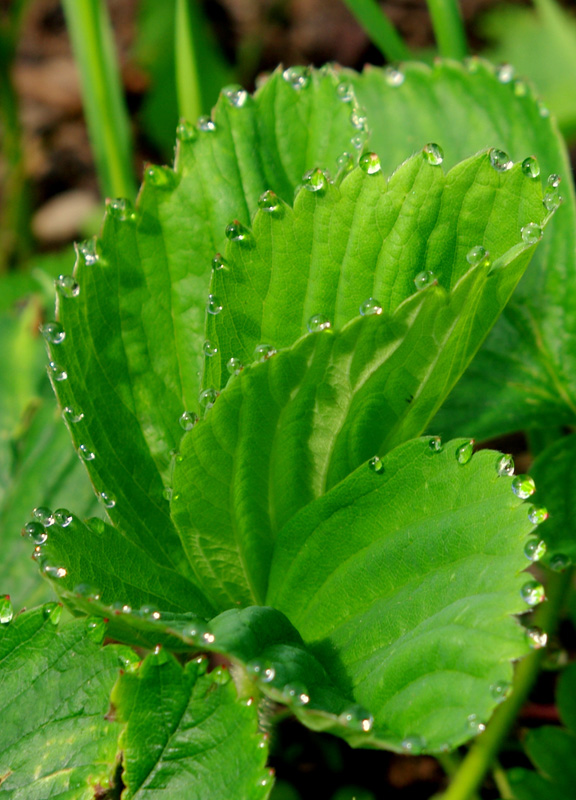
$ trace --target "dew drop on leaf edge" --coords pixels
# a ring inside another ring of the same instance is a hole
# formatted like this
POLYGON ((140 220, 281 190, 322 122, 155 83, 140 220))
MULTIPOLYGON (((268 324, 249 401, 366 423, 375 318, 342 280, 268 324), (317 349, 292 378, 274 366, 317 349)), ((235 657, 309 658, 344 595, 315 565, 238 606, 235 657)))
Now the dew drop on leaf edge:
POLYGON ((522 240, 527 244, 531 245, 536 244, 542 239, 543 233, 541 226, 536 223, 532 222, 522 227, 521 232, 522 240))
POLYGON ((571 566, 572 562, 570 557, 562 553, 555 553, 550 559, 549 565, 551 570, 555 572, 563 572, 571 566))
POLYGON ((61 274, 55 281, 55 285, 58 292, 61 296, 69 299, 77 297, 80 292, 80 286, 72 275, 61 274))
POLYGON ((468 252, 466 256, 466 260, 472 267, 477 266, 481 263, 485 261, 489 258, 489 253, 482 245, 478 245, 471 248, 468 252))
POLYGON ((512 476, 514 473, 514 469, 515 467, 513 457, 509 454, 504 454, 499 456, 496 463, 496 470, 499 477, 508 476, 512 476))
POLYGON ((284 70, 283 74, 283 78, 294 90, 299 91, 307 88, 311 79, 311 75, 310 68, 306 66, 292 66, 284 70))
POLYGON ((457 447, 455 454, 457 462, 462 465, 465 465, 469 463, 472 457, 474 450, 474 442, 475 441, 471 440, 457 447))
POLYGON ((62 325, 58 322, 48 322, 41 326, 40 331, 47 342, 54 345, 61 344, 64 340, 66 335, 62 325))
POLYGON ((405 74, 400 70, 392 66, 388 66, 384 68, 384 75, 387 85, 393 88, 397 88, 403 84, 405 79, 405 74))
POLYGON ((383 310, 381 304, 377 299, 371 297, 367 299, 360 305, 359 310, 360 315, 363 316, 381 315, 383 310))
POLYGON ((359 160, 359 165, 362 170, 369 175, 378 174, 381 170, 381 164, 379 156, 375 153, 364 153, 359 160))
POLYGON ((198 420, 197 416, 194 412, 190 411, 185 411, 179 418, 179 422, 180 426, 184 431, 188 431, 192 429, 198 420))
POLYGON ((443 149, 437 143, 429 142, 423 148, 422 153, 424 158, 430 165, 435 166, 442 164, 444 157, 443 149))
POLYGON ((307 325, 307 329, 310 333, 327 330, 331 328, 331 322, 325 315, 321 314, 313 314, 309 319, 307 325))
POLYGON ((425 270, 418 273, 414 279, 414 283, 417 291, 421 291, 437 283, 437 279, 435 274, 431 271, 425 270))
POLYGON ((375 472, 377 474, 381 474, 386 470, 382 461, 378 456, 374 456, 368 461, 368 465, 371 471, 375 472))
POLYGON ((527 605, 531 607, 535 606, 542 602, 545 598, 545 591, 543 585, 537 581, 533 580, 525 583, 521 588, 520 592, 522 598, 527 605))
POLYGON ((546 545, 544 541, 534 537, 527 540, 524 546, 524 553, 530 562, 535 562, 541 560, 546 553, 546 545))
POLYGON ((536 158, 532 156, 528 156, 528 157, 524 159, 521 165, 522 172, 528 177, 535 179, 539 177, 540 173, 540 167, 538 162, 536 158))
POLYGON ((489 152, 489 159, 492 166, 497 172, 504 172, 509 170, 513 167, 513 163, 506 152, 495 148, 492 148, 489 152))
POLYGON ((534 481, 529 475, 517 475, 512 482, 511 487, 514 494, 521 499, 526 499, 534 493, 536 489, 534 481))

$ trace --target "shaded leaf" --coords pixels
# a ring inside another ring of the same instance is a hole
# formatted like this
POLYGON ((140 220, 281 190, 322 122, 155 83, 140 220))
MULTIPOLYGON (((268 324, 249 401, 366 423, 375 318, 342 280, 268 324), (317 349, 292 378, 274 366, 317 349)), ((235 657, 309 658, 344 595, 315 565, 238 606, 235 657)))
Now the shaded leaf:
POLYGON ((255 702, 239 699, 233 682, 227 670, 220 668, 206 675, 206 660, 190 661, 183 669, 170 655, 160 650, 145 659, 137 672, 125 672, 116 685, 112 697, 118 720, 126 725, 119 741, 123 751, 125 798, 136 798, 185 797, 189 800, 227 800, 232 797, 254 800, 268 797, 272 784, 270 773, 264 769, 267 753, 265 740, 258 732, 258 711, 255 702))

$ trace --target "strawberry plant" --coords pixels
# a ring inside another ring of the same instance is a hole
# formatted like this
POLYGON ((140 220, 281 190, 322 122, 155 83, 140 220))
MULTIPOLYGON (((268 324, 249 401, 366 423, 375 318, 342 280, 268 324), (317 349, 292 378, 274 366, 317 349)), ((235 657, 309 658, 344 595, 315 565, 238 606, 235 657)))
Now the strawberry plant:
MULTIPOLYGON (((253 96, 236 84, 223 89, 211 116, 179 124, 174 167, 148 165, 137 201, 110 199, 100 235, 77 246, 74 270, 58 277, 55 319, 43 323, 50 375, 64 421, 106 516, 85 518, 74 506, 38 507, 24 529, 40 571, 75 618, 61 621, 62 604, 52 602, 14 616, 8 597, 0 606, 2 653, 0 779, 6 797, 266 798, 275 784, 268 763, 269 735, 281 707, 307 728, 341 738, 353 747, 442 757, 480 736, 444 796, 471 797, 491 763, 538 668, 547 634, 522 618, 545 599, 544 585, 525 568, 543 557, 559 574, 549 588, 548 624, 554 626, 575 546, 562 521, 571 514, 570 496, 553 490, 573 459, 573 436, 559 439, 534 467, 539 487, 557 517, 535 532, 547 518, 531 476, 515 473, 511 456, 486 447, 475 452, 474 442, 523 427, 534 429, 573 422, 571 318, 565 287, 574 270, 574 195, 569 182, 565 150, 551 118, 528 85, 476 58, 463 64, 445 58, 430 68, 415 62, 357 72, 337 67, 276 69, 253 96)), ((529 798, 533 780, 516 771, 510 779, 529 798)))

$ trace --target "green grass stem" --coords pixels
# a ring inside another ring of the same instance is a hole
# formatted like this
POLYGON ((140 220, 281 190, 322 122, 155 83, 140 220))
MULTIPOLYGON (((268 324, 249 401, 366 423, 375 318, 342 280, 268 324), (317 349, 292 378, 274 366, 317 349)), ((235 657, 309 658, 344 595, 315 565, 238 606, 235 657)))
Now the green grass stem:
POLYGON ((80 74, 85 115, 103 196, 134 198, 136 193, 129 119, 124 101, 112 31, 105 3, 100 0, 62 0, 74 55, 80 74))
POLYGON ((179 116, 193 123, 202 113, 202 97, 197 66, 197 55, 192 27, 193 23, 189 4, 189 0, 177 0, 175 23, 176 80, 179 116))
POLYGON ((428 6, 440 56, 461 60, 468 55, 468 50, 465 32, 459 6, 458 0, 427 0, 428 6))
POLYGON ((379 6, 376 0, 343 0, 371 40, 378 48, 388 61, 401 61, 411 59, 410 51, 403 40, 379 6))

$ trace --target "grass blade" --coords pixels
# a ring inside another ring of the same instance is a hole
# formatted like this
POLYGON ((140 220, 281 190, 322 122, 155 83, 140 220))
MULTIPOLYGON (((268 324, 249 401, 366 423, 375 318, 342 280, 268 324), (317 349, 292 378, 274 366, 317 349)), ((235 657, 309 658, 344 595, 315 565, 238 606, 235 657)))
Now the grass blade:
POLYGON ((397 61, 408 60, 411 54, 405 43, 380 8, 375 0, 343 0, 371 39, 389 61, 397 61))

